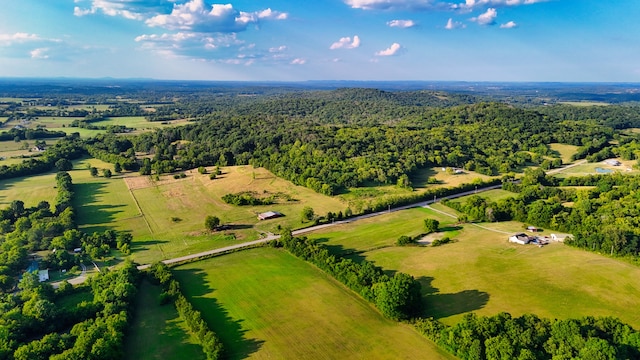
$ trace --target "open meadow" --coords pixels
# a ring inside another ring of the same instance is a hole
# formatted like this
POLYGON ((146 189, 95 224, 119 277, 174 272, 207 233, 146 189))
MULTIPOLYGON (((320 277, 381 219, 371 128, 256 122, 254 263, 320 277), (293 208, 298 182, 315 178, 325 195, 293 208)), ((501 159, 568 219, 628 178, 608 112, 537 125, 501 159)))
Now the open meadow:
POLYGON ((48 201, 52 206, 57 195, 55 173, 50 173, 3 180, 0 180, 0 207, 7 207, 13 200, 20 200, 24 202, 25 207, 31 207, 35 206, 41 201, 48 201))
POLYGON ((550 149, 558 154, 562 160, 563 164, 568 164, 572 162, 572 157, 576 152, 579 146, 564 144, 557 143, 549 144, 550 149))
POLYGON ((182 266, 173 270, 175 277, 180 281, 183 291, 224 343, 226 359, 392 359, 443 359, 452 358, 408 325, 386 319, 370 304, 353 292, 307 263, 281 250, 269 248, 260 248, 235 253, 182 266))
POLYGON ((415 171, 412 175, 410 179, 413 189, 402 188, 394 185, 375 185, 352 188, 348 189, 345 193, 339 194, 338 197, 344 200, 354 211, 359 212, 363 209, 368 207, 371 202, 387 197, 409 195, 413 193, 422 193, 435 188, 452 187, 456 187, 465 183, 469 184, 479 180, 486 181, 495 178, 490 176, 483 175, 473 171, 461 170, 457 173, 444 170, 440 167, 430 167, 415 171))
POLYGON ((140 359, 191 359, 196 360, 205 358, 200 346, 186 328, 186 324, 180 318, 173 304, 160 305, 159 298, 161 291, 161 287, 152 285, 146 280, 140 284, 136 298, 133 321, 125 339, 125 359, 135 360, 140 359))
POLYGON ((585 163, 565 169, 555 174, 558 177, 581 176, 619 172, 625 174, 638 174, 640 171, 634 169, 634 165, 638 162, 635 160, 625 160, 617 158, 621 165, 615 166, 607 163, 603 161, 591 163, 585 163))
MULTIPOLYGON (((420 215, 418 208, 379 216, 368 224, 361 222, 342 225, 340 231, 329 229, 312 233, 309 237, 323 241, 334 250, 345 252, 356 250, 357 257, 364 258, 389 271, 400 271, 413 275, 422 283, 425 300, 425 316, 431 316, 453 325, 466 313, 473 312, 483 315, 493 315, 504 310, 516 316, 527 313, 552 318, 574 318, 588 315, 618 317, 636 328, 640 328, 640 314, 630 310, 640 307, 640 268, 621 261, 556 243, 542 247, 512 244, 507 241, 509 234, 523 231, 523 224, 516 222, 481 224, 464 224, 453 238, 456 242, 438 247, 403 247, 391 246, 399 234, 417 232, 420 219, 433 216, 420 215), (390 245, 383 248, 377 244, 390 245), (392 232, 388 229, 399 229, 392 232)), ((455 211, 439 204, 433 208, 455 215, 455 211)), ((547 228, 543 235, 551 232, 547 228)))

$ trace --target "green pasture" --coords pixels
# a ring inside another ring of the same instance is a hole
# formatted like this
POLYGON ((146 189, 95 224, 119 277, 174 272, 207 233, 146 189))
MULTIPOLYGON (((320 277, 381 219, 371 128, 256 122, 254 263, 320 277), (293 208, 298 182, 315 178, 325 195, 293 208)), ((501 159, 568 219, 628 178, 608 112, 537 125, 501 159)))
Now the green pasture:
POLYGON ((183 291, 195 307, 201 311, 205 320, 221 339, 226 349, 225 358, 230 359, 397 359, 439 359, 452 358, 422 336, 410 326, 386 319, 369 303, 313 266, 280 250, 269 248, 260 248, 235 253, 178 267, 174 271, 176 278, 180 281, 183 291))
POLYGON ((356 254, 375 249, 393 246, 398 238, 403 235, 415 237, 424 233, 424 219, 429 218, 438 220, 441 228, 444 232, 443 236, 451 237, 459 230, 453 224, 457 220, 426 208, 414 208, 406 210, 393 212, 358 221, 353 223, 347 223, 334 226, 327 229, 317 231, 304 235, 309 238, 314 239, 329 247, 332 252, 338 254, 356 254))
POLYGON ((148 176, 139 176, 133 173, 125 174, 106 179, 102 177, 92 178, 86 168, 86 162, 91 161, 94 167, 113 169, 111 165, 92 159, 76 164, 77 170, 71 173, 75 183, 79 226, 87 231, 113 229, 131 232, 134 237, 132 248, 134 260, 140 263, 148 263, 204 251, 258 238, 265 232, 280 232, 284 227, 298 228, 304 225, 301 221, 302 208, 309 205, 319 214, 342 211, 347 207, 337 199, 321 195, 276 177, 264 169, 254 169, 248 166, 226 167, 217 179, 211 181, 208 174, 200 174, 194 170, 186 172, 187 178, 175 180, 172 175, 162 175, 159 181, 153 180, 148 176), (221 198, 224 194, 248 190, 272 193, 282 192, 289 195, 297 201, 279 203, 269 206, 235 206, 224 203, 221 198), (217 216, 230 228, 222 231, 210 232, 205 230, 204 221, 207 215, 217 216), (270 210, 282 212, 285 217, 259 222, 256 214, 270 210))
POLYGON ((3 180, 0 180, 0 206, 5 207, 15 200, 19 200, 23 201, 26 207, 31 207, 35 206, 41 201, 47 201, 53 206, 57 194, 55 177, 55 173, 50 173, 3 180))
POLYGON ((463 170, 463 172, 458 174, 449 174, 440 167, 430 167, 417 170, 411 175, 410 179, 413 189, 407 189, 392 185, 371 185, 349 189, 344 193, 337 196, 348 203, 352 210, 359 212, 363 209, 367 208, 373 202, 385 197, 409 195, 413 193, 422 193, 434 188, 451 187, 456 187, 464 183, 472 183, 479 180, 486 181, 496 177, 487 176, 471 171, 463 170), (435 183, 431 184, 428 183, 429 179, 435 179, 435 183))
POLYGON ((181 320, 173 304, 160 305, 159 298, 161 291, 160 287, 152 285, 145 280, 141 282, 136 299, 133 320, 125 338, 124 359, 195 359, 204 359, 205 357, 195 338, 189 333, 183 320, 181 320))
POLYGON ((632 167, 636 164, 636 160, 628 160, 616 159, 621 162, 621 166, 614 166, 604 163, 606 162, 585 163, 572 167, 563 170, 554 175, 559 177, 580 176, 599 174, 598 173, 595 168, 599 168, 609 170, 613 172, 619 172, 625 174, 637 174, 640 172, 632 167))
POLYGON ((573 145, 563 144, 557 143, 549 144, 550 149, 558 154, 562 160, 563 164, 568 164, 572 162, 571 158, 573 154, 575 154, 578 148, 577 146, 573 145))
POLYGON ((584 107, 591 106, 606 106, 611 105, 610 103, 594 101, 588 101, 584 100, 586 101, 565 101, 557 102, 560 104, 576 106, 580 106, 584 107))
POLYGON ((518 194, 512 192, 500 189, 493 189, 491 190, 478 192, 477 194, 470 195, 456 198, 451 200, 452 202, 464 204, 470 197, 475 196, 479 196, 487 199, 491 202, 496 202, 500 200, 508 198, 514 197, 518 194))
MULTIPOLYGON (((640 307, 640 268, 621 261, 556 243, 541 247, 508 243, 509 234, 523 231, 524 224, 516 222, 501 223, 465 224, 454 238, 456 242, 438 247, 388 247, 358 252, 358 256, 374 262, 386 270, 407 272, 421 281, 425 298, 425 316, 431 316, 450 324, 457 323, 465 313, 474 312, 483 315, 491 315, 505 311, 517 316, 528 312, 551 318, 571 318, 589 315, 618 317, 636 328, 640 328, 640 313, 628 310, 640 307)), ((362 244, 364 235, 369 236, 372 242, 382 241, 371 228, 363 229, 360 223, 347 225, 338 233, 331 229, 313 235, 331 245, 343 249, 367 249, 362 244)), ((405 211, 404 222, 401 218, 389 219, 379 217, 374 225, 382 232, 412 221, 416 218, 415 210, 405 211)), ((456 214, 439 203, 435 209, 445 209, 447 213, 456 214)), ((542 235, 547 235, 554 232, 546 228, 542 235)))

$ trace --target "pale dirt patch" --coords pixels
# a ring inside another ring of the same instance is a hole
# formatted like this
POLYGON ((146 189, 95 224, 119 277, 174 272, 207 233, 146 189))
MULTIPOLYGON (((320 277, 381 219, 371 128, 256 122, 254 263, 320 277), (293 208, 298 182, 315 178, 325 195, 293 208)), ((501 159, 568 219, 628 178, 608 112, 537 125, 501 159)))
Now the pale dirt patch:
POLYGON ((417 244, 424 246, 429 246, 435 240, 442 238, 444 234, 444 232, 434 232, 436 233, 431 233, 427 235, 416 241, 417 244))
POLYGON ((128 189, 131 190, 141 189, 148 188, 154 186, 153 182, 152 182, 148 176, 137 176, 133 177, 125 177, 124 180, 127 185, 128 189))

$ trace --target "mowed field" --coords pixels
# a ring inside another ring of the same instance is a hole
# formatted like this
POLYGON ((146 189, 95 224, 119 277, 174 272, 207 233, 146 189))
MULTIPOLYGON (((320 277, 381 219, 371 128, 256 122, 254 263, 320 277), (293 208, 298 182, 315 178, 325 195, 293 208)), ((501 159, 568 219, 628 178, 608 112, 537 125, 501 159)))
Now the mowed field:
MULTIPOLYGON (((418 208, 384 215, 363 222, 341 225, 343 229, 332 229, 315 233, 311 237, 319 239, 337 250, 356 249, 356 257, 365 258, 386 270, 407 272, 421 281, 425 298, 425 316, 431 316, 453 325, 466 313, 473 312, 483 315, 493 315, 504 310, 516 316, 527 313, 552 318, 573 318, 589 315, 618 317, 636 328, 640 328, 640 313, 629 310, 640 307, 640 268, 621 261, 556 243, 541 248, 531 245, 510 244, 507 240, 510 233, 522 232, 523 224, 514 222, 478 225, 494 230, 485 229, 466 223, 453 237, 456 242, 438 247, 397 247, 392 245, 400 234, 416 232, 419 222, 416 218, 434 217, 426 212, 422 217, 418 208), (369 244, 386 244, 390 246, 380 248, 369 244)), ((456 212, 438 204, 435 208, 451 214, 456 212)))
POLYGON ((560 156, 562 160, 563 164, 568 164, 572 162, 571 158, 573 154, 575 154, 579 146, 564 144, 557 143, 549 144, 550 149, 557 152, 560 156))
POLYGON ((131 232, 134 237, 132 245, 132 256, 135 262, 145 263, 172 258, 256 239, 266 232, 280 232, 283 227, 298 228, 304 225, 301 221, 302 208, 309 205, 319 214, 342 211, 347 207, 338 199, 324 196, 276 177, 264 169, 254 169, 250 166, 226 167, 217 179, 211 181, 208 174, 200 174, 194 170, 186 172, 187 178, 174 179, 172 175, 163 175, 158 182, 147 176, 140 176, 135 173, 115 175, 110 179, 102 177, 91 177, 86 169, 87 163, 100 169, 107 168, 113 170, 112 165, 93 159, 79 162, 71 173, 75 185, 79 227, 87 231, 113 229, 131 232), (224 194, 250 190, 262 194, 285 193, 296 200, 267 206, 235 206, 224 203, 221 198, 224 194), (204 219, 209 215, 220 217, 222 223, 231 226, 227 230, 215 232, 204 231, 204 219), (285 217, 260 222, 255 215, 270 210, 282 212, 285 217))
POLYGON ((173 304, 160 305, 159 298, 161 291, 161 287, 152 285, 145 280, 141 282, 135 302, 135 310, 133 320, 125 338, 124 359, 136 360, 141 359, 191 359, 195 360, 206 358, 195 338, 187 331, 185 322, 180 318, 173 304))
POLYGON ((338 195, 343 200, 348 203, 352 210, 358 212, 367 207, 370 203, 385 197, 394 196, 399 196, 425 192, 431 189, 446 187, 456 187, 464 183, 472 183, 478 180, 486 181, 496 177, 487 176, 471 171, 464 171, 458 174, 449 174, 440 167, 432 167, 418 170, 412 175, 410 179, 413 189, 406 189, 393 185, 380 185, 366 186, 355 188, 351 188, 345 193, 338 195), (429 179, 436 179, 435 183, 431 184, 427 183, 429 179))
MULTIPOLYGON (((14 126, 19 124, 30 128, 34 128, 38 126, 44 126, 47 130, 54 131, 62 131, 68 134, 78 132, 81 137, 89 137, 106 132, 103 130, 94 130, 75 127, 69 127, 74 120, 82 120, 84 117, 56 117, 40 116, 27 123, 16 121, 11 121, 4 125, 4 129, 9 129, 14 126)), ((111 117, 101 121, 92 123, 92 125, 100 126, 121 125, 135 129, 134 134, 161 128, 184 125, 188 124, 189 120, 174 120, 166 122, 149 122, 142 116, 126 116, 124 117, 111 117)))
POLYGON ((558 177, 581 176, 598 174, 597 168, 610 172, 620 172, 624 174, 638 174, 640 172, 632 167, 638 162, 635 160, 624 160, 620 158, 616 158, 622 164, 618 166, 613 166, 608 164, 603 161, 602 162, 586 163, 575 166, 561 171, 554 175, 558 177))
POLYGON ((235 253, 178 267, 173 271, 186 295, 221 339, 226 349, 225 359, 397 359, 441 359, 452 358, 422 336, 410 326, 386 319, 369 303, 316 268, 282 250, 267 248, 260 248, 235 253))
POLYGON ((7 207, 13 200, 20 200, 24 202, 25 207, 31 207, 35 206, 41 201, 48 201, 52 206, 57 194, 55 177, 55 173, 46 173, 48 174, 35 175, 23 177, 4 180, 0 180, 0 207, 7 207))

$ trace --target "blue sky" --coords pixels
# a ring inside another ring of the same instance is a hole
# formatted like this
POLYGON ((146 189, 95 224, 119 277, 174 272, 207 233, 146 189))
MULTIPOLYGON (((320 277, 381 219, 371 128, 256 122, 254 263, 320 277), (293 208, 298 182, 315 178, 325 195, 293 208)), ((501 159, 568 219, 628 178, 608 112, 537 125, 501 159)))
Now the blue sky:
POLYGON ((219 80, 407 80, 640 82, 640 0, 327 0, 233 0, 218 2, 207 0, 4 0, 0 14, 0 77, 96 77, 219 80))

